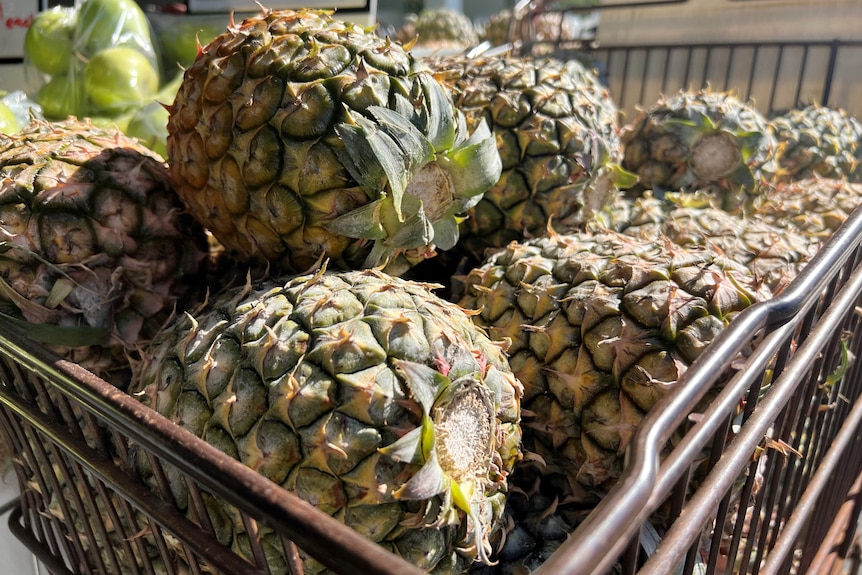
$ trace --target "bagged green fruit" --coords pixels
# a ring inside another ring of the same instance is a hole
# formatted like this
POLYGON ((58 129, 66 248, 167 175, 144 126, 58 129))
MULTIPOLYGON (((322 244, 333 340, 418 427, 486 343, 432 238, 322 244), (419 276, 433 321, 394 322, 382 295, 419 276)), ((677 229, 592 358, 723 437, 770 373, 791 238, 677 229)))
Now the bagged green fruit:
POLYGON ((167 136, 167 125, 169 114, 167 109, 158 101, 154 101, 134 111, 124 131, 126 135, 136 138, 141 144, 156 152, 163 157, 167 158, 166 142, 167 136))
POLYGON ((86 58, 91 58, 103 49, 116 46, 125 46, 135 48, 155 61, 155 52, 148 20, 139 5, 133 0, 86 0, 79 5, 77 23, 74 40, 74 48, 86 58))
POLYGON ((53 120, 63 120, 71 116, 80 117, 84 115, 87 108, 86 97, 83 87, 83 80, 77 71, 66 75, 55 75, 41 87, 35 97, 42 109, 46 119, 53 120))
POLYGON ((25 54, 30 94, 44 109, 47 118, 61 120, 70 116, 111 119, 128 113, 151 102, 161 83, 158 57, 152 39, 151 27, 145 14, 134 0, 85 0, 74 7, 55 8, 38 13, 25 38, 25 54))
POLYGON ((20 130, 20 125, 13 111, 4 103, 0 100, 0 133, 7 134, 12 134, 20 130))
POLYGON ((69 70, 69 60, 73 52, 72 46, 77 22, 77 12, 73 7, 57 7, 38 13, 34 18, 26 33, 24 43, 24 54, 28 61, 40 72, 51 75, 67 74, 69 70))
POLYGON ((94 108, 109 115, 120 113, 149 103, 158 91, 159 85, 159 74, 146 56, 134 48, 123 46, 104 48, 94 55, 85 66, 83 73, 84 89, 94 108))

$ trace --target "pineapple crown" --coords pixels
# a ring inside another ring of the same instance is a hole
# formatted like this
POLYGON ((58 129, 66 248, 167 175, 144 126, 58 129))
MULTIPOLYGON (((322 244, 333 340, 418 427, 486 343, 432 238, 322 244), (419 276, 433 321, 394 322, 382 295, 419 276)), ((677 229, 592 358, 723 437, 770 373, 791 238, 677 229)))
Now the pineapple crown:
POLYGON ((501 176, 502 164, 494 137, 484 120, 468 137, 463 115, 452 106, 451 99, 440 84, 428 74, 418 75, 415 87, 422 93, 411 98, 396 94, 393 109, 372 105, 363 112, 348 112, 348 120, 334 129, 345 145, 335 149, 339 159, 372 200, 368 204, 340 216, 327 224, 329 230, 344 236, 374 241, 374 246, 364 262, 364 268, 388 264, 398 252, 433 245, 444 250, 451 249, 457 243, 461 218, 501 176))

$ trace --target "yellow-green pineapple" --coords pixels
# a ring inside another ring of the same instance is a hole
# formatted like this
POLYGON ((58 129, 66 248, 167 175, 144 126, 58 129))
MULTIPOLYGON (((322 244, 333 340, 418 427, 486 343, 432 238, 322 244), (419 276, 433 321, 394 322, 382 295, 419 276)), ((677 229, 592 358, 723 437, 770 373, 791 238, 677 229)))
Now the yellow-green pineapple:
POLYGON ((452 89, 455 104, 466 116, 469 126, 485 121, 492 129, 502 161, 502 176, 470 211, 461 226, 461 238, 453 253, 458 257, 465 256, 475 263, 482 260, 486 250, 501 248, 510 242, 543 234, 550 220, 557 229, 579 228, 616 196, 620 172, 617 165, 622 160, 617 107, 594 73, 575 60, 565 61, 553 58, 476 57, 457 56, 429 61, 442 81, 452 89))
POLYGON ((730 211, 744 207, 755 192, 756 183, 774 172, 772 161, 775 150, 775 138, 765 117, 757 111, 751 102, 743 102, 729 92, 701 91, 682 91, 670 97, 663 98, 651 106, 640 111, 635 119, 621 130, 624 153, 623 167, 637 174, 639 181, 630 191, 636 193, 651 189, 656 195, 668 192, 696 192, 709 196, 715 206, 730 211))
POLYGON ((855 182, 862 181, 862 143, 862 123, 843 109, 813 104, 800 108, 793 109, 771 120, 771 126, 776 138, 776 173, 772 180, 778 182, 792 182, 816 177, 847 180, 855 182))
MULTIPOLYGON (((491 342, 462 309, 433 295, 425 285, 367 270, 347 272, 323 272, 287 279, 271 279, 226 292, 198 312, 181 317, 156 339, 134 379, 131 392, 148 406, 415 565, 435 573, 458 573, 474 560, 489 561, 489 539, 500 526, 509 473, 520 456, 520 383, 515 379, 499 346, 491 342)), ((209 507, 222 527, 217 534, 223 543, 244 554, 245 526, 214 499, 209 507)), ((284 557, 277 552, 268 558, 273 573, 285 573, 284 557)), ((305 574, 325 572, 321 564, 303 554, 305 574)), ((175 495, 182 506, 188 492, 178 481, 175 495)), ((152 477, 142 456, 138 465, 145 477, 152 477)), ((261 526, 265 540, 276 536, 261 526)))
POLYGON ((201 282, 208 249, 203 229, 187 214, 172 185, 164 159, 118 131, 98 129, 89 122, 70 119, 59 123, 34 120, 15 135, 0 135, 0 299, 4 321, 105 378, 128 371, 126 354, 145 344, 196 283, 201 282))
POLYGON ((663 237, 645 238, 604 230, 551 235, 511 245, 489 257, 483 265, 469 272, 462 306, 475 312, 474 319, 493 339, 510 341, 510 366, 525 387, 523 403, 523 449, 545 464, 547 474, 565 477, 560 497, 586 497, 591 490, 600 493, 610 487, 621 472, 624 452, 645 413, 673 388, 683 372, 742 309, 771 295, 750 270, 709 248, 679 247, 663 237))
POLYGON ((396 43, 360 27, 333 18, 331 12, 306 10, 266 10, 228 28, 204 48, 186 71, 169 114, 167 148, 178 193, 193 212, 228 251, 244 261, 268 263, 272 269, 298 274, 327 257, 332 268, 384 267, 396 276, 440 249, 452 248, 458 237, 458 217, 467 211, 500 176, 500 162, 490 131, 481 125, 469 134, 449 95, 424 66, 396 43))
POLYGON ((478 33, 470 18, 460 11, 446 8, 429 9, 421 10, 418 14, 410 14, 405 17, 405 23, 395 36, 403 43, 407 44, 415 41, 414 47, 432 52, 439 51, 463 51, 475 46, 479 43, 478 33))

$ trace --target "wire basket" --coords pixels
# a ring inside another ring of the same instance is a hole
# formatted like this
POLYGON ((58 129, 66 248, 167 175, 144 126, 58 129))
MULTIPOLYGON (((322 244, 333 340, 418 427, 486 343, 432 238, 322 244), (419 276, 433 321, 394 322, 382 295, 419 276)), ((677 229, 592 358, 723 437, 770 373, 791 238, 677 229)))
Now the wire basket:
MULTIPOLYGON (((562 547, 539 569, 539 573, 600 574, 615 566, 624 573, 826 573, 836 558, 845 557, 854 532, 862 453, 854 448, 862 438, 862 366, 855 359, 862 349, 862 247, 862 210, 857 210, 780 297, 748 307, 710 346, 680 381, 677 390, 649 413, 636 434, 622 478, 562 547), (658 549, 649 549, 639 535, 661 507, 663 518, 658 549), (715 382, 729 373, 734 375, 702 414, 692 412, 715 382), (711 454, 707 469, 694 469, 704 448, 711 454), (661 451, 672 435, 678 438, 669 454, 661 451), (743 359, 741 352, 755 343, 755 351, 743 359)), ((0 428, 15 454, 15 471, 23 495, 10 517, 11 530, 54 573, 302 573, 301 554, 309 555, 337 573, 421 574, 420 570, 260 476, 73 363, 58 359, 0 324, 0 428), (245 545, 228 547, 220 541, 204 501, 211 495, 231 504, 246 526, 245 545), (128 453, 131 445, 144 450, 155 471, 156 485, 149 485, 134 473, 128 453), (180 477, 191 495, 185 507, 173 499, 168 477, 180 477)))
POLYGON ((184 573, 265 574, 276 573, 303 574, 301 555, 306 554, 338 574, 374 573, 405 575, 423 573, 419 569, 285 490, 139 403, 133 398, 75 364, 57 358, 0 324, 0 428, 14 455, 14 468, 21 491, 20 503, 10 514, 10 529, 53 574, 129 573, 164 574, 184 573), (227 547, 206 504, 207 496, 229 503, 246 528, 242 543, 227 547), (155 485, 149 485, 136 474, 128 453, 131 445, 144 452, 154 471, 155 485), (189 499, 184 505, 174 499, 169 478, 182 481, 188 489, 189 499))
POLYGON ((604 574, 616 563, 622 573, 660 574, 723 573, 828 573, 848 554, 855 538, 862 477, 862 366, 858 360, 862 346, 862 211, 858 208, 788 288, 774 299, 755 304, 741 314, 711 344, 679 381, 674 392, 654 407, 641 424, 628 451, 625 469, 618 483, 560 549, 539 569, 539 573, 604 574), (661 509, 660 545, 644 552, 641 531, 661 509), (695 406, 729 373, 733 376, 702 413, 694 413, 695 406), (705 470, 697 464, 705 448, 710 457, 705 470), (672 437, 676 437, 671 451, 662 451, 672 437), (743 360, 743 351, 754 346, 755 351, 743 360))

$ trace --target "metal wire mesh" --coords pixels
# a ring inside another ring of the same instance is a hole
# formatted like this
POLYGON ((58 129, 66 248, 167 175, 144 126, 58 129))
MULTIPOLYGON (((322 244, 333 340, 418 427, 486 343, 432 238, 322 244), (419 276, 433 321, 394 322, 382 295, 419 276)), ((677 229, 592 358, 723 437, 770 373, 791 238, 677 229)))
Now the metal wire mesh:
POLYGON ((419 569, 303 501, 146 408, 116 388, 75 365, 55 358, 0 324, 0 429, 14 452, 14 467, 22 493, 19 507, 11 517, 11 529, 53 573, 238 574, 303 574, 303 561, 315 561, 337 573, 422 573, 419 569), (140 461, 146 461, 148 474, 140 474, 140 461), (231 507, 208 505, 217 498, 231 507))
POLYGON ((780 296, 755 305, 735 319, 678 382, 677 392, 659 403, 643 421, 630 448, 627 466, 618 484, 558 552, 540 569, 540 573, 604 573, 621 557, 623 573, 818 573, 831 566, 829 562, 845 555, 856 525, 847 518, 846 507, 855 510, 862 458, 856 446, 862 434, 862 368, 857 359, 862 349, 859 324, 862 305, 862 211, 857 211, 780 296), (648 556, 631 551, 642 524, 650 522, 663 536, 657 550, 648 556), (717 386, 721 389, 698 414, 697 407, 717 386), (669 440, 674 444, 669 452, 664 450, 669 440), (845 548, 833 547, 840 538, 845 548), (718 385, 730 373, 732 378, 718 385))

